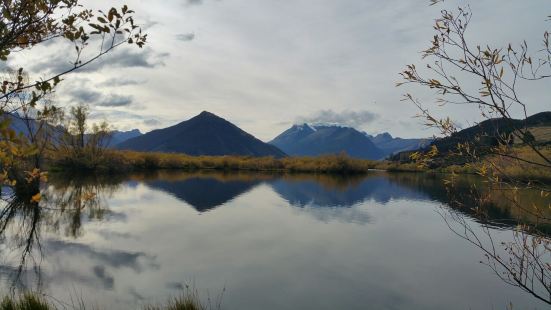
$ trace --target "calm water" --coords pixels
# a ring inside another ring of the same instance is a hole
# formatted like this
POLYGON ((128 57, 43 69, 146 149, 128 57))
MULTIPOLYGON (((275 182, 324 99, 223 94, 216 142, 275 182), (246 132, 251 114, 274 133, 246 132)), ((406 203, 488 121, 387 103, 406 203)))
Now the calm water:
MULTIPOLYGON (((517 309, 549 309, 545 305, 517 288, 506 285, 486 266, 479 263, 483 258, 481 251, 453 233, 444 220, 449 212, 456 213, 448 204, 448 197, 439 178, 420 175, 374 173, 364 177, 288 176, 258 174, 166 173, 102 178, 52 177, 39 210, 20 208, 12 216, 2 215, 2 225, 6 224, 0 247, 0 282, 3 292, 28 288, 42 291, 63 301, 69 301, 72 296, 82 297, 87 303, 107 309, 135 309, 143 304, 159 302, 179 293, 186 284, 193 285, 204 295, 215 299, 222 294, 223 309, 505 309, 511 301, 517 309)), ((496 240, 510 238, 513 213, 506 208, 496 208, 489 212, 501 220, 490 229, 496 240)), ((482 224, 466 213, 458 213, 477 231, 482 224)))

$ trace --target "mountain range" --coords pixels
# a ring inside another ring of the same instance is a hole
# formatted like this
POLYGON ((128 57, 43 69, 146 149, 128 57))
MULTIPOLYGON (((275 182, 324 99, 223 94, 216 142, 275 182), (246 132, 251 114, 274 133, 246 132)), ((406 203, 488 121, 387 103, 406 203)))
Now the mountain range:
POLYGON ((430 141, 426 139, 409 139, 393 138, 389 133, 385 133, 374 136, 368 134, 349 127, 330 125, 315 125, 304 124, 300 125, 294 125, 271 141, 269 143, 276 146, 291 156, 316 156, 326 154, 337 154, 343 152, 352 157, 356 158, 376 160, 383 159, 397 152, 416 149, 429 143, 430 141))
POLYGON ((416 150, 428 146, 432 141, 432 139, 406 139, 395 137, 397 138, 392 137, 389 133, 385 132, 374 136, 369 135, 365 133, 372 143, 374 143, 378 148, 382 150, 386 158, 394 154, 406 151, 416 150))
POLYGON ((118 149, 153 152, 184 153, 190 155, 206 155, 215 156, 230 155, 253 156, 264 156, 283 157, 287 155, 275 146, 265 143, 251 135, 247 133, 228 121, 204 110, 202 113, 188 120, 167 128, 155 130, 145 134, 127 140, 117 145, 118 149))
MULTIPOLYGON (((15 115, 6 113, 2 117, 9 119, 10 123, 10 127, 17 133, 15 134, 21 134, 27 137, 31 136, 30 135, 30 131, 35 132, 39 129, 40 123, 32 119, 24 119, 15 115)), ((113 147, 129 139, 142 135, 142 133, 138 129, 134 129, 129 131, 121 131, 115 130, 111 132, 111 136, 110 140, 106 143, 105 147, 113 147)), ((66 130, 61 126, 53 126, 45 122, 41 125, 47 128, 50 133, 55 136, 53 140, 58 142, 66 130)), ((88 138, 89 134, 85 135, 85 140, 89 139, 88 138)))
POLYGON ((295 125, 278 136, 269 143, 279 148, 291 156, 315 156, 329 154, 337 154, 343 152, 352 157, 364 159, 379 159, 385 156, 383 151, 377 147, 368 139, 366 135, 352 128, 336 126, 311 126, 307 124, 295 125))
MULTIPOLYGON (((268 156, 281 157, 288 155, 295 156, 314 156, 344 153, 355 158, 377 160, 386 158, 390 155, 398 152, 417 149, 426 145, 429 141, 425 139, 409 139, 393 138, 388 132, 373 136, 353 128, 333 125, 313 125, 305 124, 293 126, 268 143, 263 142, 242 130, 230 122, 211 113, 205 111, 188 120, 167 128, 155 130, 143 135, 138 129, 127 131, 113 131, 109 140, 105 146, 128 150, 177 153, 184 153, 190 155, 216 155, 268 156)), ((18 132, 28 135, 27 128, 21 119, 11 116, 12 120, 11 127, 18 132)), ((56 127, 58 134, 62 134, 63 128, 56 127)), ((31 119, 30 123, 32 127, 37 126, 31 119)))
POLYGON ((113 147, 126 141, 133 138, 143 135, 138 129, 132 129, 134 130, 124 131, 119 131, 117 130, 112 132, 111 138, 109 142, 109 146, 113 147))

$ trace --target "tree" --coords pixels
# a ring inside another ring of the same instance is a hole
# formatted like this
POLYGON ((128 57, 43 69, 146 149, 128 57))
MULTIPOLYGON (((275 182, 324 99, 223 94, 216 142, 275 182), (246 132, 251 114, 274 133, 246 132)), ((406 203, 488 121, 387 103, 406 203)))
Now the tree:
MULTIPOLYGON (((31 81, 22 67, 5 76, 0 85, 0 172, 0 184, 14 184, 22 181, 22 176, 29 175, 14 168, 16 164, 35 155, 40 151, 36 144, 25 137, 19 136, 10 127, 10 118, 5 116, 24 114, 31 109, 36 109, 41 118, 45 119, 56 113, 57 108, 47 102, 47 98, 66 75, 89 64, 123 44, 131 44, 142 48, 146 42, 147 35, 142 33, 140 27, 135 24, 132 11, 125 5, 119 9, 112 7, 107 12, 87 10, 76 0, 9 0, 0 2, 0 61, 7 62, 14 52, 32 48, 54 39, 67 41, 74 46, 73 66, 65 71, 54 73, 37 81, 31 81), (86 54, 82 53, 90 46, 95 46, 94 52, 86 54)), ((33 169, 39 169, 39 161, 33 169)))
MULTIPOLYGON (((515 109, 522 111, 526 120, 528 103, 518 93, 522 84, 549 79, 551 75, 551 53, 548 30, 543 32, 543 46, 532 56, 525 41, 518 48, 511 45, 499 48, 472 46, 467 35, 473 13, 468 6, 455 12, 443 10, 434 25, 435 34, 430 47, 423 52, 423 58, 434 61, 426 65, 428 73, 423 73, 414 65, 409 65, 401 74, 404 81, 397 84, 416 84, 436 91, 438 107, 451 104, 470 105, 477 107, 484 119, 488 120, 498 117, 507 124, 507 131, 496 127, 490 138, 497 143, 491 145, 486 152, 481 153, 479 146, 475 141, 462 141, 452 150, 441 154, 434 144, 430 151, 414 153, 413 158, 423 165, 434 162, 438 157, 440 164, 452 156, 460 155, 468 159, 467 165, 486 180, 489 187, 500 191, 491 191, 484 197, 474 185, 472 191, 477 197, 478 204, 466 205, 454 199, 456 206, 477 210, 480 217, 485 217, 482 204, 496 194, 507 196, 515 208, 534 217, 536 221, 526 222, 519 218, 519 224, 509 241, 497 244, 489 227, 483 227, 485 236, 478 235, 466 219, 458 213, 451 212, 445 219, 454 232, 482 250, 486 259, 485 263, 503 280, 526 291, 545 303, 551 304, 551 238, 549 233, 541 230, 542 224, 549 223, 551 218, 546 212, 549 207, 546 203, 527 206, 520 197, 521 190, 537 190, 545 198, 551 194, 550 184, 519 173, 529 170, 534 170, 547 177, 551 176, 551 149, 535 138, 530 127, 522 121, 516 121, 512 115, 515 109), (468 82, 479 81, 481 87, 473 90, 468 82), (461 228, 451 225, 451 220, 461 228)), ((406 94, 404 98, 417 106, 427 125, 439 129, 443 136, 452 136, 458 131, 451 117, 442 119, 434 116, 433 112, 411 94, 406 94)), ((447 181, 450 193, 454 195, 453 175, 447 181)), ((478 137, 474 140, 481 140, 489 137, 478 137)), ((432 5, 443 1, 433 0, 432 5)))
POLYGON ((73 167, 86 168, 95 168, 98 163, 102 162, 105 150, 109 144, 112 134, 109 124, 105 121, 98 124, 95 123, 90 126, 88 123, 89 117, 89 107, 82 104, 71 108, 70 112, 62 127, 63 131, 57 144, 54 146, 57 150, 57 157, 62 156, 61 160, 73 167))
POLYGON ((70 122, 69 133, 70 134, 76 137, 76 143, 74 143, 75 148, 79 149, 83 149, 85 146, 86 122, 87 116, 89 112, 89 108, 84 105, 80 105, 75 107, 71 107, 71 112, 70 112, 72 119, 70 122))

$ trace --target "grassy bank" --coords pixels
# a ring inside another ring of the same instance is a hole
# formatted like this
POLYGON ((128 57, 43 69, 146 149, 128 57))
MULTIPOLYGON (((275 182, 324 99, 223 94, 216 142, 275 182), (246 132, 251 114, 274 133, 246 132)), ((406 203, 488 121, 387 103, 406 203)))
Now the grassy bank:
MULTIPOLYGON (((87 308, 83 301, 79 300, 70 304, 62 303, 58 300, 52 301, 42 295, 34 293, 26 293, 19 296, 13 297, 8 296, 4 297, 0 303, 0 310, 50 310, 67 309, 84 310, 87 308)), ((146 305, 141 308, 145 310, 217 310, 221 309, 220 301, 214 305, 210 302, 204 303, 200 298, 196 290, 189 289, 180 295, 180 296, 169 299, 166 303, 155 305, 146 305)), ((102 309, 97 307, 93 307, 93 309, 102 309)))
MULTIPOLYGON (((512 179, 517 181, 526 182, 536 181, 545 182, 551 182, 551 171, 547 162, 533 150, 526 146, 516 146, 506 150, 500 155, 489 154, 476 158, 473 163, 474 157, 462 156, 460 162, 466 162, 463 164, 456 164, 458 156, 454 154, 439 154, 431 163, 431 168, 422 168, 413 162, 383 161, 374 166, 387 171, 414 172, 469 174, 474 174, 494 177, 503 180, 512 179)), ((538 151, 547 158, 551 158, 551 146, 538 147, 538 151)))
MULTIPOLYGON (((99 155, 75 157, 58 153, 49 154, 47 162, 49 171, 83 171, 90 170, 114 173, 148 170, 186 170, 190 171, 201 170, 236 171, 269 172, 351 174, 361 174, 373 169, 383 170, 391 172, 418 172, 439 173, 478 174, 482 171, 489 170, 501 177, 510 177, 521 180, 530 180, 551 181, 551 175, 549 170, 508 157, 500 156, 486 156, 477 162, 460 165, 448 164, 441 160, 441 164, 430 169, 419 166, 416 162, 378 161, 356 159, 343 155, 329 155, 314 157, 287 157, 283 158, 240 156, 191 156, 183 154, 106 150, 99 155)), ((510 155, 536 162, 541 161, 531 151, 524 148, 515 148, 510 155)), ((551 156, 551 149, 546 149, 541 151, 551 156)))
POLYGON ((279 159, 271 157, 231 156, 191 156, 183 154, 153 153, 108 150, 100 156, 92 159, 82 158, 73 158, 59 154, 53 154, 49 160, 50 170, 92 170, 116 172, 132 171, 150 169, 210 170, 237 171, 281 171, 288 172, 341 173, 351 174, 356 173, 364 173, 371 169, 377 168, 378 162, 366 160, 354 159, 344 155, 331 155, 315 157, 288 157, 279 159))

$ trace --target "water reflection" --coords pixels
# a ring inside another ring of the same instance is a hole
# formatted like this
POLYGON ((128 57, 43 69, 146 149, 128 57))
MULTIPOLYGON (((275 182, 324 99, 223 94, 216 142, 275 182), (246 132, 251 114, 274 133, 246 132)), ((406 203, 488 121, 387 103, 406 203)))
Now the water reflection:
POLYGON ((60 246, 62 241, 43 240, 43 234, 52 234, 76 239, 84 235, 83 224, 87 222, 120 219, 125 214, 117 214, 109 210, 107 201, 118 189, 123 179, 104 176, 86 175, 54 175, 46 187, 42 189, 42 199, 40 203, 32 202, 28 195, 10 191, 5 191, 2 196, 3 207, 0 213, 0 236, 2 251, 6 259, 12 265, 2 266, 2 276, 7 277, 12 287, 22 287, 31 288, 35 285, 39 287, 43 284, 43 274, 40 270, 44 249, 53 252, 70 249, 71 246, 60 246))
POLYGON ((300 177, 288 176, 284 178, 275 180, 270 184, 277 193, 294 206, 301 207, 309 206, 316 207, 350 207, 368 200, 373 200, 384 205, 392 199, 426 199, 426 195, 421 191, 416 191, 392 181, 386 175, 374 174, 366 177, 362 176, 358 176, 349 178, 340 176, 304 176, 300 177))
POLYGON ((389 179, 387 175, 376 173, 367 176, 363 175, 350 176, 328 175, 296 174, 229 173, 209 172, 185 173, 178 172, 163 171, 144 175, 133 175, 132 179, 142 181, 149 187, 155 190, 161 190, 190 205, 199 212, 215 209, 263 184, 268 185, 284 199, 294 206, 299 207, 342 207, 347 208, 368 200, 373 200, 379 203, 386 204, 392 199, 427 199, 427 195, 422 191, 408 187, 389 179))
POLYGON ((537 217, 523 208, 519 208, 519 205, 529 206, 536 205, 544 206, 551 205, 551 197, 543 197, 538 190, 504 190, 500 188, 488 188, 484 180, 474 175, 464 175, 455 177, 453 186, 444 186, 444 179, 449 179, 448 175, 432 175, 408 173, 387 174, 389 181, 414 191, 424 194, 426 198, 440 203, 448 208, 481 224, 489 225, 495 228, 508 229, 516 227, 520 223, 537 223, 540 231, 551 235, 551 223, 547 221, 541 221, 541 218, 551 218, 551 208, 544 210, 545 215, 537 217))
MULTIPOLYGON (((42 211, 38 203, 31 203, 29 197, 21 197, 12 193, 8 193, 9 197, 6 198, 7 203, 0 213, 0 238, 3 253, 17 253, 16 257, 17 263, 10 266, 2 266, 2 276, 7 277, 12 279, 14 286, 20 286, 19 280, 24 273, 28 259, 34 260, 33 253, 36 244, 40 251, 40 239, 42 211)), ((35 268, 39 276, 40 272, 35 268)))
MULTIPOLYGON (((484 202, 484 210, 458 206, 475 206, 480 204, 479 195, 474 195, 471 190, 472 185, 487 192, 489 191, 477 176, 463 176, 457 177, 454 193, 450 193, 449 188, 443 185, 445 176, 436 174, 432 175, 409 173, 390 173, 374 172, 367 175, 345 176, 334 175, 253 173, 224 173, 212 171, 206 171, 191 173, 162 171, 146 174, 134 175, 131 179, 143 182, 152 189, 165 192, 193 207, 198 213, 216 209, 263 184, 269 186, 292 206, 307 209, 325 222, 332 217, 351 222, 368 222, 369 215, 355 210, 343 210, 368 201, 374 201, 383 205, 395 200, 408 200, 435 201, 453 208, 476 221, 504 229, 514 227, 520 222, 532 221, 536 218, 512 206, 506 194, 494 190, 493 200, 484 202), (477 212, 484 212, 483 216, 477 212)), ((536 191, 524 191, 520 194, 524 204, 528 204, 545 199, 536 191)), ((542 230, 551 233, 551 224, 541 223, 542 230)))
MULTIPOLYGON (((373 173, 368 175, 350 177, 319 175, 197 172, 193 173, 161 171, 124 176, 77 176, 53 175, 42 191, 43 199, 40 204, 30 203, 30 199, 10 194, 0 213, 0 280, 15 289, 23 287, 50 291, 53 296, 76 284, 96 297, 112 294, 109 304, 115 308, 142 300, 161 299, 181 287, 191 275, 207 282, 206 287, 231 281, 227 288, 236 297, 228 302, 230 308, 256 308, 274 294, 287 294, 296 308, 324 308, 312 300, 323 300, 329 305, 360 309, 367 301, 362 296, 378 297, 377 303, 385 308, 402 307, 416 309, 435 308, 426 305, 452 305, 452 291, 438 291, 446 297, 417 296, 409 281, 422 281, 428 288, 451 284, 448 279, 466 277, 464 268, 472 269, 471 277, 480 276, 476 268, 465 264, 457 272, 449 261, 456 257, 475 265, 480 257, 445 236, 448 231, 434 214, 435 206, 455 207, 453 200, 466 204, 475 203, 465 184, 479 184, 477 178, 463 177, 457 185, 461 195, 452 198, 438 175, 373 173), (435 276, 424 278, 424 272, 414 273, 423 264, 442 273, 442 279, 435 276), (442 247, 442 261, 429 253, 442 247), (328 290, 329 282, 341 287, 328 290), (408 261, 398 260, 407 255, 408 261)), ((490 217, 479 217, 477 211, 461 208, 456 210, 475 223, 485 223, 501 229, 514 227, 519 218, 531 219, 508 205, 503 197, 487 203, 484 211, 490 217)), ((486 275, 473 289, 483 289, 486 294, 494 296, 501 294, 490 275, 486 275)), ((538 199, 536 193, 524 193, 526 201, 538 199)), ((460 287, 473 284, 457 280, 460 287)), ((516 300, 524 302, 523 297, 516 296, 516 300)), ((271 309, 279 309, 273 301, 271 309)))
POLYGON ((202 172, 189 174, 184 174, 176 172, 165 171, 147 175, 145 184, 153 189, 163 191, 190 205, 196 210, 200 212, 204 212, 219 207, 254 188, 262 183, 264 179, 262 175, 244 174, 231 174, 202 172))

